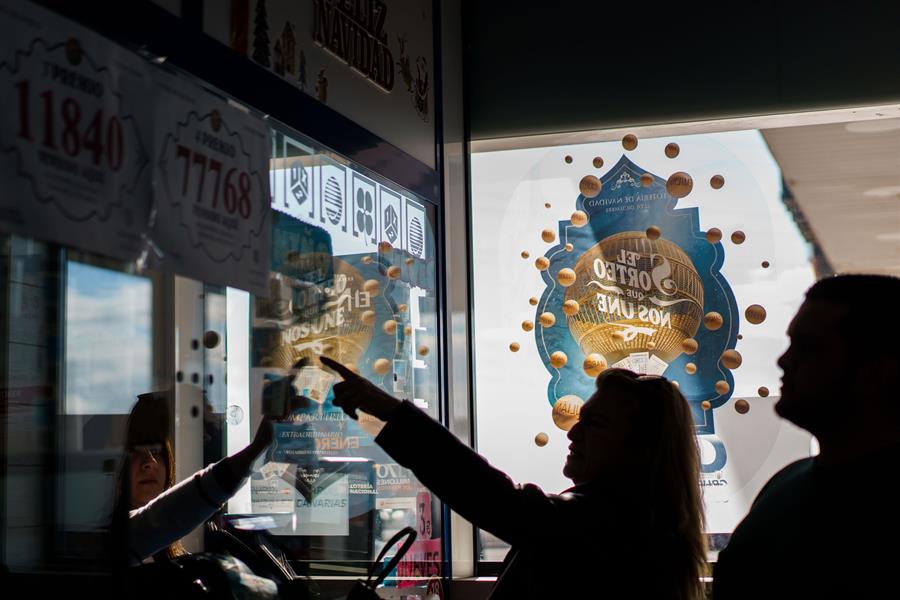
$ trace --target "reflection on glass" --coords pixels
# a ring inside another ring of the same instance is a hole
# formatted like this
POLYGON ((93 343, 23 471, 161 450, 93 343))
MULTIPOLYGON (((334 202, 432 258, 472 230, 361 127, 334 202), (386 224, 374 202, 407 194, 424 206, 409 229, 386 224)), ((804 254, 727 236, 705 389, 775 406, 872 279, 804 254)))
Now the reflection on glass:
POLYGON ((65 323, 65 412, 72 415, 127 414, 137 395, 151 389, 152 348, 151 309, 151 282, 145 278, 71 261, 67 263, 65 323))
MULTIPOLYGON (((259 402, 264 386, 284 376, 292 376, 295 393, 303 399, 287 419, 276 426, 276 438, 262 466, 251 480, 249 502, 231 502, 229 521, 237 531, 264 529, 291 559, 320 573, 362 571, 390 536, 403 527, 424 524, 417 544, 440 548, 439 506, 409 471, 396 464, 373 441, 384 424, 364 414, 355 422, 331 403, 335 375, 320 365, 318 357, 324 354, 348 366, 400 397, 411 401, 438 417, 437 357, 437 310, 433 207, 412 194, 344 160, 317 149, 315 144, 299 135, 276 129, 273 133, 273 156, 270 177, 273 195, 272 261, 269 298, 253 298, 243 325, 249 336, 249 407, 241 407, 251 418, 229 422, 229 437, 255 425, 261 410, 259 402)), ((413 573, 439 573, 439 560, 433 551, 422 565, 413 565, 414 553, 400 570, 406 579, 413 573)), ((229 315, 229 338, 242 335, 229 315)))

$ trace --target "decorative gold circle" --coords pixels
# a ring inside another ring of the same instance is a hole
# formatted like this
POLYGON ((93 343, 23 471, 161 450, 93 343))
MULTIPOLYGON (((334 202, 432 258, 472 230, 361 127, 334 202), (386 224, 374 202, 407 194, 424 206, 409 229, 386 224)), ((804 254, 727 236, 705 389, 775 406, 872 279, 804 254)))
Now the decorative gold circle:
POLYGON ((571 286, 576 280, 576 275, 574 270, 570 268, 563 268, 558 271, 557 276, 557 280, 561 286, 566 287, 571 286))
POLYGON ((571 214, 570 220, 573 226, 577 227, 581 227, 587 224, 589 220, 588 214, 581 210, 577 210, 571 214))
POLYGON ((672 196, 676 198, 683 198, 692 192, 693 182, 691 176, 685 172, 679 171, 672 174, 668 179, 666 185, 667 192, 672 196))
POLYGON ((758 304, 752 304, 745 309, 745 317, 748 322, 752 324, 760 324, 765 321, 767 314, 766 309, 762 306, 758 304))
POLYGON ((370 279, 364 282, 363 289, 372 296, 378 296, 381 291, 381 286, 378 280, 370 279))
POLYGON ((630 151, 635 150, 638 145, 638 137, 632 134, 626 134, 622 139, 622 145, 625 150, 630 151))
POLYGON ((710 181, 710 185, 712 188, 717 190, 722 188, 725 184, 725 180, 723 176, 718 174, 711 177, 710 181))
POLYGON ((712 331, 718 330, 724 324, 724 320, 720 313, 713 311, 709 311, 703 318, 704 326, 708 329, 712 331))
POLYGON ((601 355, 597 353, 591 353, 584 358, 583 365, 583 369, 586 374, 591 377, 598 377, 608 366, 606 359, 601 355))
POLYGON ((729 369, 736 369, 740 367, 742 363, 742 355, 736 350, 730 349, 722 353, 721 359, 722 365, 729 369))
POLYGON ((376 374, 383 376, 390 372, 392 365, 391 361, 385 358, 379 358, 374 361, 373 365, 373 369, 376 374))
POLYGON ((577 395, 566 395, 556 401, 553 406, 552 411, 552 418, 555 425, 560 429, 564 431, 569 431, 578 421, 580 417, 580 411, 585 401, 577 395))
POLYGON ((544 271, 549 267, 550 263, 549 259, 545 257, 541 256, 535 260, 535 267, 540 271, 544 271))
POLYGON ((543 241, 547 243, 553 243, 556 239, 556 234, 553 230, 549 229, 544 229, 541 233, 541 237, 543 241))
POLYGON ((558 369, 563 367, 567 364, 568 358, 564 351, 554 351, 550 356, 550 362, 552 366, 558 369))
POLYGON ((578 313, 580 306, 578 302, 573 299, 569 299, 564 302, 562 307, 563 313, 568 316, 572 316, 578 313))
POLYGON ((541 325, 546 328, 551 327, 555 324, 556 320, 555 315, 551 312, 543 312, 539 318, 541 325))
POLYGON ((595 175, 585 175, 580 181, 579 186, 579 190, 584 197, 588 198, 592 198, 596 196, 600 193, 602 186, 601 182, 595 175))
POLYGON ((675 158, 679 155, 680 151, 680 146, 676 143, 673 142, 666 145, 664 150, 665 156, 671 159, 675 158))

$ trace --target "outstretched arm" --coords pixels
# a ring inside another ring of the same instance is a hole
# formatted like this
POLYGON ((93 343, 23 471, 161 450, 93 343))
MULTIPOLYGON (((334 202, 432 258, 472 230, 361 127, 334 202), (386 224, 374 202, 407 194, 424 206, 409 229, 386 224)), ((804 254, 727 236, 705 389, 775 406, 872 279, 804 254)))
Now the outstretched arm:
POLYGON ((321 362, 336 371, 345 380, 335 386, 335 404, 354 419, 358 408, 388 423, 375 440, 399 463, 413 471, 422 483, 467 520, 512 544, 555 538, 565 531, 571 536, 573 523, 582 523, 586 534, 605 519, 602 515, 591 514, 583 499, 570 495, 547 495, 537 486, 530 484, 519 486, 439 424, 409 402, 402 402, 335 361, 322 357, 321 362))
POLYGON ((198 472, 191 477, 168 489, 144 506, 129 512, 128 529, 128 545, 130 564, 137 564, 185 536, 219 510, 224 503, 234 495, 250 474, 253 462, 271 443, 273 436, 272 424, 268 418, 264 418, 252 442, 242 450, 198 472))

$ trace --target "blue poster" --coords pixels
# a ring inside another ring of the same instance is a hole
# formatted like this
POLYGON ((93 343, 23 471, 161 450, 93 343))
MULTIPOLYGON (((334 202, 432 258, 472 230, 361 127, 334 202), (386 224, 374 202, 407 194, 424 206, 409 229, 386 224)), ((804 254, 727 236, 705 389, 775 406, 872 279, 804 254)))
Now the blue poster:
MULTIPOLYGON (((594 377, 605 367, 619 367, 642 373, 662 375, 675 382, 692 407, 698 435, 715 435, 714 410, 729 400, 735 383, 730 368, 741 360, 735 349, 740 319, 734 294, 720 271, 724 261, 724 248, 716 232, 700 231, 698 208, 676 208, 678 199, 669 193, 665 179, 645 171, 624 156, 600 179, 588 175, 582 183, 571 220, 559 221, 558 232, 544 231, 546 238, 558 242, 536 261, 546 286, 536 308, 533 331, 541 358, 551 377, 547 392, 550 405, 569 395, 586 401, 595 389, 594 377)), ((718 457, 703 472, 720 470, 725 460, 724 447, 714 441, 718 457)), ((680 189, 670 188, 681 196, 692 186, 686 173, 680 189)))

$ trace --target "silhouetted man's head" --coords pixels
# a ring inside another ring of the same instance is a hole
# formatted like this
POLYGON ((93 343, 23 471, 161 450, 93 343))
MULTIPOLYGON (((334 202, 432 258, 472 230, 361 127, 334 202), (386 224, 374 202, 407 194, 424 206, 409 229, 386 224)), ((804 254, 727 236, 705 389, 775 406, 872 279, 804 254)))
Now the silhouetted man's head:
POLYGON ((895 307, 900 296, 900 278, 870 275, 843 275, 821 280, 808 290, 805 301, 789 327, 790 346, 777 362, 783 371, 781 397, 775 408, 779 415, 819 437, 843 431, 877 415, 890 417, 900 415, 898 396, 900 357, 899 326, 895 307))

